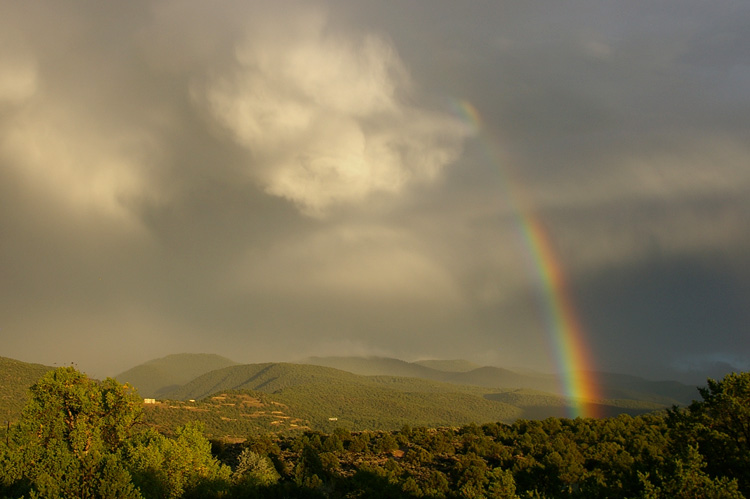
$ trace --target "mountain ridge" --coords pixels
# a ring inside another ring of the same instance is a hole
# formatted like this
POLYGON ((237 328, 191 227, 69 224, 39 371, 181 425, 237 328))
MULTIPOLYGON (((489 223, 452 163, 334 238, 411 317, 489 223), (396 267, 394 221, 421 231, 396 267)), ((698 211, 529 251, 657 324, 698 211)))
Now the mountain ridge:
POLYGON ((146 398, 155 398, 162 397, 165 392, 185 384, 207 372, 237 364, 236 362, 225 357, 216 354, 196 353, 183 353, 170 355, 151 360, 127 370, 114 377, 121 383, 129 383, 137 388, 140 395, 146 398))
MULTIPOLYGON (((227 358, 212 354, 176 354, 146 362, 117 376, 119 381, 132 383, 143 397, 180 401, 182 416, 199 415, 189 401, 209 401, 218 394, 229 392, 250 393, 252 397, 269 396, 268 404, 284 404, 291 419, 309 422, 311 429, 325 429, 331 426, 329 419, 351 429, 396 429, 405 424, 426 426, 457 425, 473 422, 499 421, 511 422, 517 419, 543 419, 547 417, 564 417, 572 413, 572 400, 559 391, 556 376, 538 373, 521 373, 497 367, 486 366, 465 370, 471 364, 463 361, 428 361, 426 365, 383 357, 314 357, 309 364, 281 363, 239 364, 227 358), (321 365, 331 363, 350 370, 321 365), (396 376, 393 372, 418 376, 396 376), (442 371, 433 367, 442 367, 449 370, 442 371), (368 373, 358 375, 351 370, 368 373)), ((689 403, 697 393, 696 389, 675 381, 650 381, 636 376, 607 373, 585 373, 597 377, 602 387, 602 399, 594 401, 603 417, 625 413, 635 415, 689 403)), ((17 415, 24 401, 22 393, 51 367, 24 363, 0 357, 0 380, 6 379, 4 388, 0 382, 0 410, 17 415), (19 369, 30 374, 2 378, 3 372, 15 372, 19 369), (14 384, 16 378, 26 381, 14 384)), ((284 417, 279 416, 267 431, 280 431, 284 417)), ((160 415, 168 415, 164 408, 175 404, 163 403, 160 415)), ((223 404, 207 404, 215 409, 223 404)), ((237 418, 224 413, 223 418, 237 418)), ((263 408, 269 419, 272 413, 263 408)))
MULTIPOLYGON (((556 375, 531 372, 521 372, 494 366, 482 366, 466 371, 442 371, 429 366, 439 366, 442 361, 418 361, 413 363, 385 357, 312 357, 299 361, 336 368, 363 375, 403 375, 396 372, 403 373, 408 372, 417 377, 462 385, 470 385, 496 389, 523 389, 538 390, 562 396, 567 396, 562 387, 560 377, 556 375), (391 370, 394 365, 398 370, 391 370)), ((581 373, 588 378, 593 377, 600 386, 601 395, 605 399, 617 399, 642 400, 667 406, 676 405, 687 405, 698 395, 697 388, 672 380, 655 381, 632 375, 602 372, 587 371, 581 373)), ((448 363, 460 362, 455 360, 448 363)))
MULTIPOLYGON (((491 388, 418 378, 383 375, 360 375, 335 368, 310 364, 280 363, 264 363, 232 366, 207 373, 175 390, 165 393, 166 397, 175 400, 204 399, 222 391, 245 391, 266 393, 273 396, 276 400, 299 410, 302 417, 310 421, 313 427, 324 427, 327 418, 331 417, 356 429, 397 428, 399 424, 452 425, 486 420, 510 422, 520 418, 543 419, 547 417, 563 417, 572 413, 574 404, 568 397, 538 390, 491 388)), ((608 399, 595 401, 599 414, 609 416, 625 413, 635 415, 667 408, 668 404, 632 399, 608 399)))

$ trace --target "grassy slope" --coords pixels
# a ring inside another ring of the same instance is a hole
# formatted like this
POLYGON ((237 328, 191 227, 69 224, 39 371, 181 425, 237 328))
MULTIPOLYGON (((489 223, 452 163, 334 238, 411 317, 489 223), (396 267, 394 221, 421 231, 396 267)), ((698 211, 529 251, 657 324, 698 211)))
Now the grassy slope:
POLYGON ((27 363, 4 357, 0 357, 0 420, 4 421, 8 420, 13 421, 18 418, 28 398, 27 392, 29 387, 35 383, 47 372, 54 368, 38 364, 27 363))
POLYGON ((237 364, 233 361, 215 354, 176 354, 152 360, 121 373, 115 377, 121 383, 129 383, 137 388, 139 393, 143 397, 156 398, 160 397, 167 391, 187 383, 204 373, 237 364))

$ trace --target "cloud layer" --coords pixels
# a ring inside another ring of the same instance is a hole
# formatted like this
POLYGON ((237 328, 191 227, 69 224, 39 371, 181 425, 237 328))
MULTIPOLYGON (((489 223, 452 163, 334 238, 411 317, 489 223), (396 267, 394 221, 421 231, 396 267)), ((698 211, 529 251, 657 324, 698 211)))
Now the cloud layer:
POLYGON ((121 4, 3 4, 0 28, 0 326, 5 355, 35 362, 77 363, 99 375, 112 375, 136 363, 177 351, 216 351, 240 361, 292 360, 313 354, 369 353, 407 358, 456 357, 508 366, 556 370, 534 276, 522 238, 520 216, 531 210, 544 224, 569 281, 599 369, 696 379, 740 364, 749 352, 750 216, 750 57, 750 9, 740 2, 687 2, 678 7, 645 3, 609 5, 583 0, 571 4, 494 2, 410 4, 328 1, 265 5, 252 2, 138 1, 121 4), (481 127, 461 110, 466 101, 479 111, 481 127))

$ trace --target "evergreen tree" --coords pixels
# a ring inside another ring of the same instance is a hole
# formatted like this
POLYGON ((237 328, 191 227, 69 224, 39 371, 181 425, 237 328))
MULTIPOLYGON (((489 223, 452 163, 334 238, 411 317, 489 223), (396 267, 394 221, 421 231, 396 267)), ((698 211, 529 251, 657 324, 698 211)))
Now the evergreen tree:
POLYGON ((98 383, 70 366, 47 372, 30 390, 30 397, 19 422, 12 428, 9 445, 0 454, 0 497, 123 499, 177 497, 211 497, 227 486, 230 470, 216 461, 211 454, 210 444, 203 435, 199 427, 189 425, 178 430, 176 438, 170 439, 152 430, 143 430, 138 424, 142 409, 141 400, 133 389, 112 379, 98 383))
POLYGON ((130 475, 120 458, 124 446, 140 416, 140 400, 132 389, 109 379, 99 384, 70 366, 47 372, 30 390, 30 398, 22 414, 20 422, 13 428, 11 436, 12 442, 6 452, 2 473, 6 494, 28 493, 30 497, 56 498, 61 497, 94 498, 103 497, 135 498, 141 496, 132 484, 130 475))
POLYGON ((668 420, 673 432, 673 440, 680 454, 688 453, 686 446, 695 446, 705 460, 705 469, 707 474, 714 477, 726 477, 737 480, 741 492, 746 496, 750 496, 750 373, 731 373, 719 381, 709 379, 706 387, 698 389, 703 401, 694 401, 686 410, 674 409, 670 412, 668 420))

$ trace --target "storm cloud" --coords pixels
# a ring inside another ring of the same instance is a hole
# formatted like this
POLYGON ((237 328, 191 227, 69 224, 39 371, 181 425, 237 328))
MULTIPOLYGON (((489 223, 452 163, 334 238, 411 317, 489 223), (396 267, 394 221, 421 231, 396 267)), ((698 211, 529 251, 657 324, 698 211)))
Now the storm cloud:
POLYGON ((137 1, 120 4, 49 2, 0 4, 0 332, 2 355, 35 362, 77 365, 97 375, 111 375, 150 358, 183 351, 211 351, 241 362, 288 360, 324 354, 388 355, 406 359, 463 357, 476 362, 549 371, 557 369, 515 202, 507 193, 520 193, 545 227, 570 286, 598 369, 700 381, 702 376, 750 367, 750 227, 750 6, 729 0, 718 2, 604 4, 592 1, 523 3, 507 2, 281 2, 272 6, 257 2, 137 1), (480 127, 463 113, 468 102, 478 111, 480 127))

